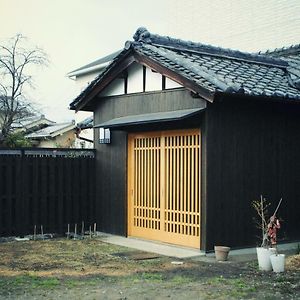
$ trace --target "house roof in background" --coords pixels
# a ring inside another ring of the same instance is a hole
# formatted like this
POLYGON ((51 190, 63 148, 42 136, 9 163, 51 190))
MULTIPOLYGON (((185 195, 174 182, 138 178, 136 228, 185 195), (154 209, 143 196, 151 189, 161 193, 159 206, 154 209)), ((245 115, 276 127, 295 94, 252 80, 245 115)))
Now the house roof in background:
POLYGON ((102 69, 104 69, 119 53, 123 50, 119 50, 106 56, 92 62, 79 68, 72 71, 67 74, 69 78, 70 77, 82 75, 88 74, 88 73, 102 69))
POLYGON ((93 116, 91 116, 89 117, 78 123, 77 122, 77 127, 81 129, 84 129, 93 128, 94 124, 93 126, 93 116))
POLYGON ((53 138, 66 132, 75 128, 75 122, 69 122, 65 123, 56 123, 53 125, 51 125, 40 130, 34 132, 25 136, 26 138, 35 139, 40 139, 53 138))
POLYGON ((24 130, 30 129, 37 126, 44 125, 48 125, 55 124, 55 122, 50 120, 45 117, 45 115, 37 115, 39 116, 34 116, 19 120, 19 121, 13 123, 12 126, 15 129, 26 129, 24 130))
MULTIPOLYGON (((134 41, 126 42, 124 49, 98 77, 70 104, 70 108, 78 110, 86 106, 88 102, 106 86, 113 78, 112 74, 116 74, 121 65, 126 68, 128 64, 121 63, 130 56, 134 58, 130 62, 136 61, 149 67, 171 78, 207 100, 213 101, 215 93, 225 93, 269 97, 283 99, 287 101, 300 100, 300 92, 299 88, 300 74, 292 71, 300 67, 297 59, 292 60, 291 56, 284 57, 268 53, 248 53, 177 39, 152 34, 144 28, 139 28, 133 37, 134 41)), ((300 53, 296 52, 295 56, 299 58, 300 53)))

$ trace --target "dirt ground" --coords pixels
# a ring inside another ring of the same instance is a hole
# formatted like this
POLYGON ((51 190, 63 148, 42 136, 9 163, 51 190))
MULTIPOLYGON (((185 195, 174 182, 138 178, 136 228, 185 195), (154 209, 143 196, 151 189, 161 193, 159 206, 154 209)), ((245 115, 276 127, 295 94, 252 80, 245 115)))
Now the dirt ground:
POLYGON ((76 240, 58 239, 43 241, 29 241, 0 243, 0 299, 300 299, 300 256, 293 256, 288 258, 286 272, 279 274, 258 271, 257 262, 205 262, 193 259, 180 260, 170 257, 165 257, 109 244, 104 243, 97 239, 76 240))

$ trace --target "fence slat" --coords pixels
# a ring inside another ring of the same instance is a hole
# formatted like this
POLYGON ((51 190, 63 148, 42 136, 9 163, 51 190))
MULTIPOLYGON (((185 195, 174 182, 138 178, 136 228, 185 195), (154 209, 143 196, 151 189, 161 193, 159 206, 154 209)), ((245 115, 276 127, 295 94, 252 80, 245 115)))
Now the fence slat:
POLYGON ((0 150, 0 236, 32 234, 35 224, 39 233, 41 229, 40 226, 43 225, 44 232, 64 234, 68 223, 72 224, 77 223, 80 229, 82 220, 87 224, 95 221, 95 195, 94 191, 95 187, 95 153, 92 149, 87 151, 81 150, 62 150, 48 149, 44 151, 40 149, 20 150, 0 150))

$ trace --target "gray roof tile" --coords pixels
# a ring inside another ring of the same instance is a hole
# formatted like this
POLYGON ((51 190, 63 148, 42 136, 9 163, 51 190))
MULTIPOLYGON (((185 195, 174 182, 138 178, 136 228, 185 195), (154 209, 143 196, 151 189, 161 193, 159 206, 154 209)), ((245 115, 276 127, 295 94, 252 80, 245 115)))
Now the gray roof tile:
POLYGON ((154 61, 164 67, 183 76, 188 80, 195 82, 201 86, 211 92, 223 92, 238 93, 243 92, 248 95, 276 97, 296 99, 300 99, 300 46, 263 53, 248 53, 179 40, 152 34, 145 29, 141 27, 134 36, 134 41, 126 44, 126 48, 117 56, 110 66, 80 95, 71 103, 71 107, 76 108, 77 105, 94 86, 104 78, 106 73, 118 63, 129 51, 133 51, 154 61))

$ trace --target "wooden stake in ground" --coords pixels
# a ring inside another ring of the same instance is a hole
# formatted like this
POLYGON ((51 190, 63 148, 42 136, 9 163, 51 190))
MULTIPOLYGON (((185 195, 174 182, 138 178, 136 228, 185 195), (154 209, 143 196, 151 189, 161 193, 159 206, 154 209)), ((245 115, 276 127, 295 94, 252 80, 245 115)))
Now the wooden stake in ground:
POLYGON ((74 238, 72 239, 76 239, 77 233, 77 223, 75 223, 74 232, 74 238))
POLYGON ((82 221, 81 234, 83 237, 84 235, 84 221, 82 221))
POLYGON ((42 224, 41 226, 41 231, 42 239, 44 240, 43 226, 42 224))
POLYGON ((96 223, 94 223, 94 235, 96 235, 96 223))
POLYGON ((70 225, 68 222, 67 229, 67 238, 71 237, 70 236, 70 225))
POLYGON ((36 240, 36 225, 34 225, 34 232, 33 239, 36 240))

